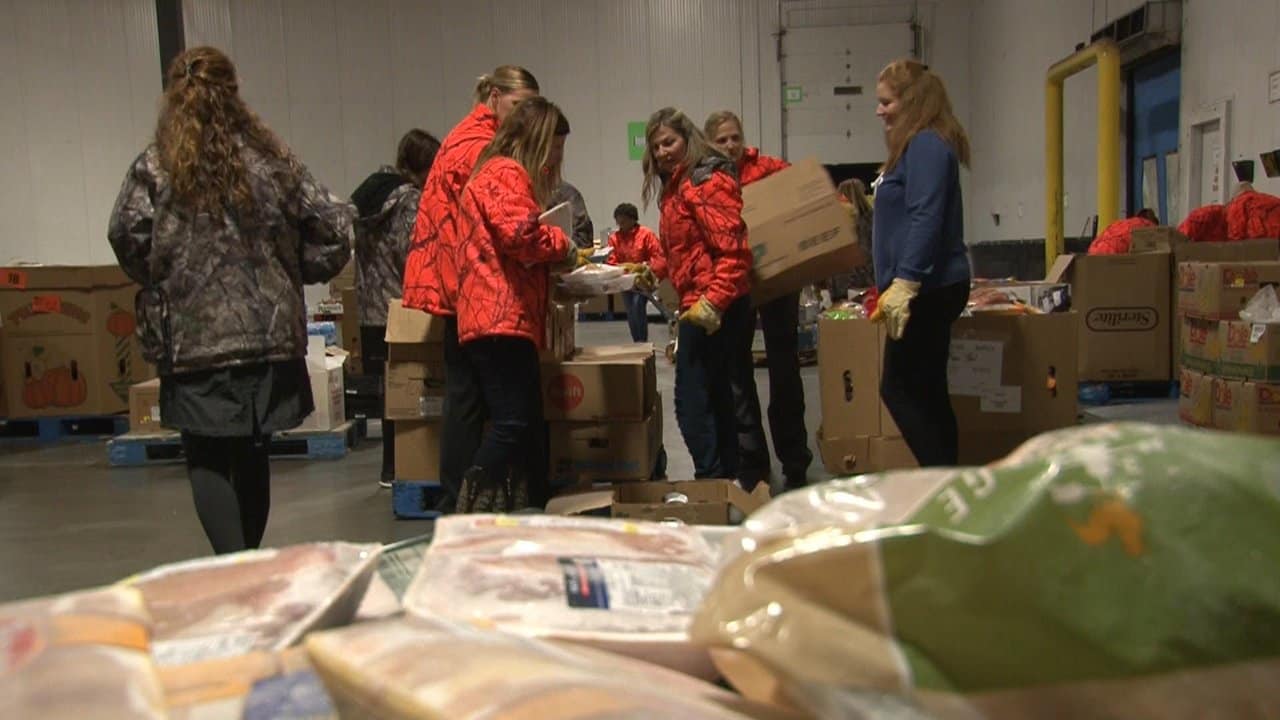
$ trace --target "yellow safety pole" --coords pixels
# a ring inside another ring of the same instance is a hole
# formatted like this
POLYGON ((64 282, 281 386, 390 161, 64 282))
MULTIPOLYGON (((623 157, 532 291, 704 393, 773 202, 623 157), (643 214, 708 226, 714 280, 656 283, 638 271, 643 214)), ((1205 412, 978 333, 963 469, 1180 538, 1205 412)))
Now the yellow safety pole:
POLYGON ((1097 104, 1098 120, 1097 159, 1097 211, 1100 227, 1105 227, 1119 217, 1120 151, 1120 54, 1118 46, 1111 40, 1100 40, 1051 66, 1046 77, 1046 227, 1045 250, 1046 272, 1064 249, 1063 184, 1064 147, 1063 142, 1063 88, 1066 78, 1098 64, 1098 91, 1097 104))

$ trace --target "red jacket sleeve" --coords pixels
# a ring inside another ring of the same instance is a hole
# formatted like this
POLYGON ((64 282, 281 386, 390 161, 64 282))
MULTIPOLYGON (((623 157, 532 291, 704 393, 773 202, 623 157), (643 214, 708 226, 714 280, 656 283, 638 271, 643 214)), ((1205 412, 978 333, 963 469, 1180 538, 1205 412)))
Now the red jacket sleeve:
POLYGON ((568 255, 569 239, 559 227, 541 225, 538 220, 541 210, 534 198, 533 187, 525 170, 512 161, 495 160, 499 165, 477 174, 472 181, 475 186, 472 191, 484 222, 488 225, 495 251, 501 255, 517 260, 527 266, 558 262, 568 255))
POLYGON ((766 155, 762 153, 758 156, 758 162, 761 167, 763 178, 790 167, 790 163, 781 158, 766 155))
POLYGON ((749 275, 752 265, 752 255, 746 239, 746 227, 741 215, 743 206, 740 187, 735 179, 723 171, 715 171, 705 183, 697 184, 690 182, 686 185, 690 194, 689 200, 695 219, 703 232, 714 264, 710 284, 701 290, 711 304, 723 311, 749 287, 749 275))
POLYGON ((608 255, 605 261, 605 264, 616 266, 625 263, 619 257, 618 239, 619 235, 616 231, 610 234, 607 243, 609 247, 613 248, 613 252, 608 255))
POLYGON ((665 252, 657 235, 647 228, 640 226, 638 232, 650 269, 658 279, 665 279, 667 275, 667 265, 665 252))

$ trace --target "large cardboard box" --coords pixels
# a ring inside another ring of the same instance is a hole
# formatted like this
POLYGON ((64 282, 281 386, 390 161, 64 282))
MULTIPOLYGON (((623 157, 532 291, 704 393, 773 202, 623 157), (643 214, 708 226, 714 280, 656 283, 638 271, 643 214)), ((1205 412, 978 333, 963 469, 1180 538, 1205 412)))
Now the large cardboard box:
POLYGON ((324 338, 310 335, 306 361, 315 408, 294 431, 327 431, 345 422, 345 388, 343 371, 346 355, 339 349, 332 354, 324 348, 324 338))
POLYGON ((1220 351, 1219 373, 1225 376, 1265 382, 1280 382, 1280 323, 1251 323, 1239 320, 1230 321, 1224 320, 1219 324, 1220 351))
POLYGON ((692 525, 735 525, 771 499, 767 483, 760 483, 753 492, 747 493, 731 480, 712 479, 674 482, 663 481, 631 483, 590 491, 577 491, 554 498, 547 504, 546 513, 556 515, 609 515, 613 517, 653 521, 674 521, 692 525))
POLYGON ((839 272, 847 272, 868 263, 870 259, 856 241, 850 216, 840 203, 827 171, 814 159, 810 158, 743 188, 743 218, 748 227, 753 255, 753 300, 758 304, 795 291, 839 272))
POLYGON ((129 427, 131 432, 157 431, 162 429, 159 403, 160 385, 160 380, 156 378, 145 382, 136 384, 130 388, 129 395, 130 419, 129 427))
POLYGON ((886 337, 883 325, 864 319, 834 319, 826 314, 819 319, 818 338, 818 364, 822 425, 832 439, 847 439, 859 436, 897 436, 901 434, 880 397, 881 368, 886 337))
POLYGON ((1219 367, 1221 350, 1219 321, 1201 318, 1193 315, 1180 314, 1180 322, 1179 341, 1181 345, 1179 360, 1182 367, 1209 374, 1217 373, 1219 367))
POLYGON ((335 277, 331 279, 329 285, 330 297, 334 299, 341 299, 343 295, 343 291, 356 287, 356 261, 354 251, 352 257, 343 268, 335 277))
POLYGON ((416 421, 398 421, 394 423, 395 446, 394 468, 396 480, 423 481, 439 482, 440 477, 440 452, 442 432, 442 424, 438 421, 418 420, 416 421))
POLYGON ((1214 394, 1213 377, 1185 368, 1180 371, 1180 390, 1178 407, 1180 419, 1184 422, 1198 427, 1213 427, 1214 394))
POLYGON ((1212 413, 1212 425, 1217 429, 1234 432, 1246 431, 1248 423, 1244 381, 1218 377, 1212 377, 1213 406, 1212 413))
POLYGON ((876 437, 870 439, 869 446, 872 466, 875 472, 883 472, 893 470, 915 468, 920 465, 902 437, 876 437))
POLYGON ((663 438, 663 412, 660 397, 646 419, 639 421, 548 422, 551 480, 554 487, 575 487, 600 482, 624 482, 652 480, 663 438))
POLYGON ((394 420, 440 419, 443 415, 443 404, 445 391, 444 320, 419 310, 404 308, 399 300, 392 300, 388 310, 388 322, 385 336, 388 357, 385 378, 384 406, 387 419, 394 420))
POLYGON ((1274 436, 1280 436, 1280 384, 1245 381, 1242 385, 1243 396, 1241 402, 1243 406, 1239 422, 1239 429, 1244 432, 1274 436))
POLYGON ((1028 438, 1046 431, 1072 426, 1077 420, 1078 369, 1077 336, 1080 322, 1075 312, 1038 315, 1009 315, 985 314, 960 318, 953 326, 948 374, 951 397, 961 433, 960 453, 961 465, 980 465, 1001 458, 1028 438))
POLYGON ((1239 312, 1264 284, 1280 284, 1280 262, 1233 262, 1213 263, 1191 262, 1179 264, 1178 273, 1178 307, 1180 311, 1206 318, 1233 320, 1238 318, 1239 312))
POLYGON ((819 454, 826 470, 837 477, 861 474, 871 471, 870 436, 829 436, 825 425, 819 428, 817 439, 819 454))
POLYGON ((153 368, 143 360, 135 332, 134 297, 138 287, 116 266, 33 266, 3 269, 5 281, 0 287, 0 324, 3 328, 3 373, 9 418, 120 413, 128 410, 129 388, 156 375, 153 368))
POLYGON ((1076 311, 1079 323, 1078 365, 1081 381, 1163 381, 1171 378, 1171 345, 1173 318, 1171 304, 1171 256, 1167 251, 1124 255, 1065 255, 1058 258, 1048 277, 1050 281, 1070 283, 1072 308, 1076 311))
POLYGON ((648 343, 583 348, 570 360, 543 363, 541 368, 545 419, 555 421, 645 420, 656 401, 656 369, 652 345, 648 343))

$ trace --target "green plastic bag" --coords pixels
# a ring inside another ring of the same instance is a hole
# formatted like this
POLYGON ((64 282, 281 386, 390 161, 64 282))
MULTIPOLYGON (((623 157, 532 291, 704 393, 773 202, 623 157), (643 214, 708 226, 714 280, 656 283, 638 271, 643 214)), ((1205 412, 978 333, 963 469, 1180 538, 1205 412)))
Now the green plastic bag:
POLYGON ((728 540, 718 580, 695 620, 692 637, 712 647, 721 671, 747 696, 800 707, 822 717, 1067 718, 1249 718, 1280 715, 1280 441, 1136 423, 1072 428, 1036 438, 996 465, 983 468, 897 472, 833 482, 782 496, 755 514, 728 540))

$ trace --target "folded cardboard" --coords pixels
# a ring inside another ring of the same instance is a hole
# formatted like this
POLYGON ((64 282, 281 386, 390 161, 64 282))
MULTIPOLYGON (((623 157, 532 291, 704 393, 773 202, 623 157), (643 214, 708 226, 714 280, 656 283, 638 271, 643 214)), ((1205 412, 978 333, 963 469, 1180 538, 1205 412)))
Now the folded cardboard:
POLYGON ((341 297, 343 312, 340 324, 340 343, 342 348, 347 351, 349 359, 348 371, 354 374, 361 374, 363 370, 362 363, 361 333, 360 328, 358 303, 355 288, 348 287, 341 290, 341 297))
POLYGON ((601 482, 645 481, 652 479, 663 438, 663 413, 660 395, 648 417, 640 421, 548 422, 551 480, 554 487, 575 487, 601 482))
POLYGON ((1178 310, 1207 318, 1232 320, 1237 319, 1240 311, 1262 286, 1268 284, 1280 284, 1280 261, 1264 262, 1229 262, 1215 263, 1189 262, 1180 264, 1178 270, 1178 310))
POLYGON ((546 507, 547 514, 564 515, 599 514, 607 509, 611 517, 651 521, 676 521, 691 525, 735 525, 770 500, 768 485, 761 482, 752 493, 747 493, 732 480, 670 481, 630 483, 609 488, 560 496, 552 499, 546 507))
POLYGON ((897 436, 901 434, 880 397, 881 368, 885 341, 884 326, 862 318, 836 319, 824 314, 819 320, 818 337, 818 367, 822 424, 832 438, 851 438, 857 436, 897 436))
POLYGON ((1201 427, 1213 427, 1214 394, 1213 377, 1185 368, 1180 371, 1178 412, 1180 419, 1185 423, 1201 427))
POLYGON ((1280 323, 1252 323, 1240 320, 1223 320, 1218 327, 1221 348, 1218 372, 1224 376, 1267 382, 1280 382, 1280 323))
POLYGON ((856 241, 849 213, 840 203, 830 177, 817 160, 810 158, 743 188, 743 204, 742 217, 748 227, 753 257, 753 299, 757 304, 799 290, 805 286, 867 264, 870 259, 856 241))
POLYGON ((1002 457, 1023 441, 1042 432, 1074 425, 1077 419, 1078 372, 1077 335, 1080 326, 1076 311, 1065 313, 1026 315, 979 315, 961 318, 953 325, 948 375, 951 398, 961 432, 960 455, 962 464, 984 464, 1002 457))
POLYGON ((324 431, 332 429, 345 421, 345 389, 343 371, 346 355, 340 348, 325 349, 323 337, 310 336, 306 360, 315 410, 294 430, 301 431, 324 431))
POLYGON ((554 421, 645 420, 656 400, 656 368, 651 343, 588 347, 576 352, 572 360, 545 362, 541 365, 545 419, 554 421))
POLYGON ((0 292, 0 324, 3 328, 3 385, 6 389, 8 417, 14 418, 66 415, 110 414, 128 411, 129 389, 135 384, 155 376, 154 368, 144 361, 135 334, 134 296, 139 288, 115 265, 111 266, 33 266, 4 268, 0 292))
POLYGON ((395 451, 394 466, 396 480, 439 482, 440 456, 440 446, 442 425, 439 421, 416 420, 394 422, 395 451))
POLYGON ((1171 256, 1167 251, 1124 255, 1061 255, 1051 269, 1047 280, 1071 284, 1071 301, 1079 322, 1078 360, 1080 379, 1084 381, 1162 381, 1171 378, 1171 345, 1173 316, 1170 299, 1171 287, 1171 256))
POLYGON ((385 338, 387 345, 387 361, 384 398, 386 418, 393 420, 440 419, 443 415, 443 401, 445 389, 444 332, 444 320, 419 310, 404 308, 398 300, 392 300, 389 306, 385 338))
POLYGON ((1193 315, 1180 314, 1180 322, 1179 341, 1181 345, 1179 359, 1181 366, 1203 373, 1212 374, 1218 372, 1221 354, 1219 321, 1201 318, 1193 315))
POLYGON ((129 427, 131 432, 157 431, 162 429, 159 403, 160 385, 160 380, 157 378, 133 385, 129 391, 129 414, 130 418, 129 427))

